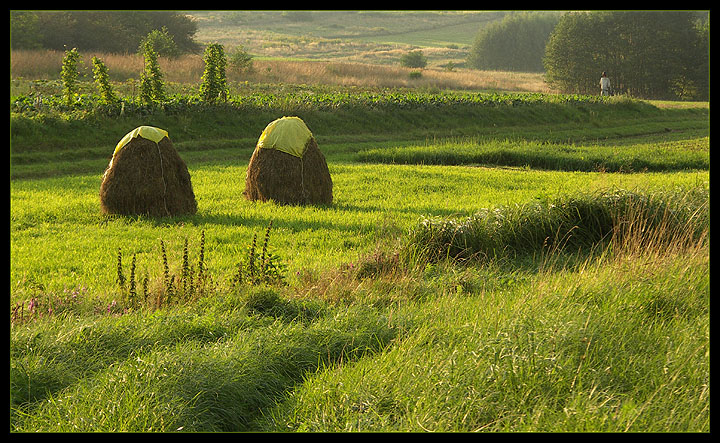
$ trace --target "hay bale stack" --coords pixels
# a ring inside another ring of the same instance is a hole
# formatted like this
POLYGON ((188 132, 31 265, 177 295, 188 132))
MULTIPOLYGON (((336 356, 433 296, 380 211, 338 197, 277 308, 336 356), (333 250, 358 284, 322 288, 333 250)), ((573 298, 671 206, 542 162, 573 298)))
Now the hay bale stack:
POLYGON ((134 215, 143 215, 155 217, 189 215, 196 213, 197 204, 192 187, 190 175, 185 163, 180 157, 173 146, 166 131, 149 126, 141 126, 127 134, 118 144, 109 165, 104 174, 100 190, 101 211, 105 214, 134 215))
POLYGON ((244 195, 247 199, 263 201, 272 200, 282 204, 332 204, 332 181, 326 161, 313 136, 303 121, 297 117, 283 117, 272 122, 265 128, 250 159, 247 171, 244 195))

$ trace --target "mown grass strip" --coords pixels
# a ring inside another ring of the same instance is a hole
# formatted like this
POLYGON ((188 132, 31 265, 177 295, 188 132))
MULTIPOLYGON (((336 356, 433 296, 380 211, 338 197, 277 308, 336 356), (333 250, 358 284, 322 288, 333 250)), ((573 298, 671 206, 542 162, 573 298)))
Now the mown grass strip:
POLYGON ((709 169, 709 138, 703 138, 660 143, 637 144, 628 147, 606 144, 605 145, 556 143, 523 140, 449 141, 419 145, 372 149, 358 152, 356 156, 359 161, 372 163, 443 165, 467 165, 478 164, 496 166, 530 167, 551 170, 578 171, 630 172, 647 171, 668 171, 690 169, 709 169))

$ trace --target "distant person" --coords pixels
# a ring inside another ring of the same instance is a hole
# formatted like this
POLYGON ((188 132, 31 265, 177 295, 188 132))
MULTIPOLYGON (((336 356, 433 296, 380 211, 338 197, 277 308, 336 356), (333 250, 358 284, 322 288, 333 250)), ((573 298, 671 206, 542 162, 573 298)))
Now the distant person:
POLYGON ((600 81, 601 91, 601 96, 611 96, 610 91, 611 87, 610 84, 610 79, 607 77, 606 72, 602 72, 600 81))

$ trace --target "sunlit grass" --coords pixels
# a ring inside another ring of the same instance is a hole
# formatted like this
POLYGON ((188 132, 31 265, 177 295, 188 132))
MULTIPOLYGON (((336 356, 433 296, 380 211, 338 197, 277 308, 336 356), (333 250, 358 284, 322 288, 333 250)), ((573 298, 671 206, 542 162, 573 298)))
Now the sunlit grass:
MULTIPOLYGON (((278 83, 316 85, 334 85, 383 88, 410 87, 433 89, 524 91, 534 92, 549 92, 542 74, 456 69, 451 71, 440 68, 424 69, 420 78, 411 78, 410 73, 418 70, 399 66, 398 62, 388 65, 347 61, 326 61, 275 59, 254 59, 252 71, 238 71, 228 68, 227 75, 232 90, 241 89, 245 83, 278 83)), ((63 51, 23 51, 13 51, 11 62, 11 95, 34 91, 48 93, 60 88, 61 84, 28 82, 34 80, 52 80, 58 78, 62 65, 63 51)), ((143 68, 143 58, 136 54, 123 55, 94 53, 81 53, 80 75, 92 88, 92 57, 99 57, 108 66, 109 75, 115 89, 129 95, 138 95, 140 74, 143 68)), ((205 68, 202 55, 183 55, 175 59, 161 58, 159 62, 166 82, 184 85, 196 85, 200 83, 205 68)), ((405 52, 397 51, 393 56, 399 60, 405 52)))
POLYGON ((709 137, 668 142, 634 144, 623 147, 616 144, 570 143, 551 143, 547 141, 503 140, 484 140, 448 141, 429 144, 365 150, 357 154, 359 161, 404 164, 450 165, 479 164, 538 168, 552 170, 624 172, 649 171, 661 171, 709 168, 709 137))
MULTIPOLYGON (((491 211, 506 216, 495 240, 516 244, 528 230, 554 216, 553 203, 580 200, 602 213, 609 202, 593 196, 632 195, 645 202, 678 189, 702 189, 696 196, 706 199, 709 177, 706 111, 656 111, 646 106, 551 107, 558 114, 542 116, 547 106, 532 107, 497 106, 480 129, 460 109, 450 116, 425 110, 375 114, 364 110, 308 113, 332 175, 334 200, 331 206, 290 206, 246 201, 242 194, 249 155, 266 116, 260 114, 253 123, 218 112, 152 116, 171 129, 180 155, 187 163, 198 203, 196 215, 176 218, 101 216, 98 191, 115 135, 136 121, 52 119, 18 119, 10 195, 10 430, 17 432, 419 431, 566 432, 570 431, 709 432, 709 226, 697 225, 643 224, 644 218, 625 217, 608 242, 491 258, 431 261, 407 248, 420 221, 429 218, 453 222, 491 211), (198 299, 129 307, 117 281, 120 255, 125 277, 133 256, 137 261, 135 280, 149 277, 153 295, 163 292, 162 248, 166 247, 170 273, 179 275, 186 240, 191 264, 199 263, 201 240, 211 285, 198 299), (270 249, 286 266, 286 285, 233 285, 232 280, 254 234, 261 238, 272 221, 270 249), (564 166, 542 171, 525 163, 509 167, 463 157, 477 151, 480 140, 491 149, 515 146, 517 154, 541 158, 565 150, 564 166), (572 162, 588 154, 609 161, 628 153, 633 158, 658 163, 658 172, 613 173, 607 167, 580 171, 572 162), (356 162, 361 154, 410 153, 416 157, 404 164, 356 162), (468 130, 477 138, 429 137, 416 126, 427 124, 430 132, 468 130), (460 161, 451 166, 416 160, 434 149, 460 161), (674 165, 698 155, 698 169, 680 170, 674 165), (687 236, 687 227, 700 229, 699 237, 687 236), (507 208, 540 209, 514 212, 507 208)), ((580 228, 586 218, 569 217, 580 228)))
POLYGON ((567 270, 552 269, 542 273, 500 273, 492 266, 470 269, 460 277, 443 274, 446 291, 392 312, 398 325, 412 325, 412 333, 380 356, 312 375, 286 399, 262 418, 260 429, 276 431, 322 432, 384 431, 419 432, 669 432, 709 432, 709 286, 707 253, 673 256, 621 256, 567 270))
POLYGON ((255 233, 260 236, 269 222, 273 221, 273 245, 287 263, 291 277, 303 269, 322 270, 351 261, 374 247, 379 237, 404 235, 423 216, 468 216, 482 209, 584 191, 616 187, 634 189, 678 185, 692 186, 707 179, 707 172, 660 174, 613 175, 605 173, 547 172, 524 169, 497 169, 477 167, 406 166, 336 164, 329 162, 333 183, 334 201, 331 207, 300 207, 248 201, 243 197, 245 165, 213 166, 189 165, 198 205, 196 216, 156 221, 141 218, 105 217, 100 214, 98 193, 101 174, 72 176, 39 180, 18 180, 11 183, 11 280, 14 290, 24 294, 30 281, 56 291, 85 284, 100 296, 114 288, 114 258, 119 246, 128 254, 138 251, 138 263, 153 269, 159 258, 159 239, 165 240, 170 254, 179 257, 184 239, 196 245, 202 230, 206 233, 208 266, 221 276, 228 277, 255 233))

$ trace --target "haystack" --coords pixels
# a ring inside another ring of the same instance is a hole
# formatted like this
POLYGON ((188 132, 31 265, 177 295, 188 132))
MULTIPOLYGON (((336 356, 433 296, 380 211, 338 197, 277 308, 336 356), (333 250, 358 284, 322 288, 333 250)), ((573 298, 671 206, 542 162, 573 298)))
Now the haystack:
POLYGON ((164 216, 192 215, 197 211, 197 205, 189 172, 185 163, 180 157, 169 139, 167 131, 149 126, 140 126, 126 135, 117 145, 109 165, 104 174, 100 190, 101 211, 106 214, 164 216))
POLYGON ((297 117, 283 117, 270 123, 261 134, 248 166, 244 194, 247 199, 264 201, 271 200, 284 204, 332 204, 332 181, 326 161, 312 134, 303 121, 297 117))

